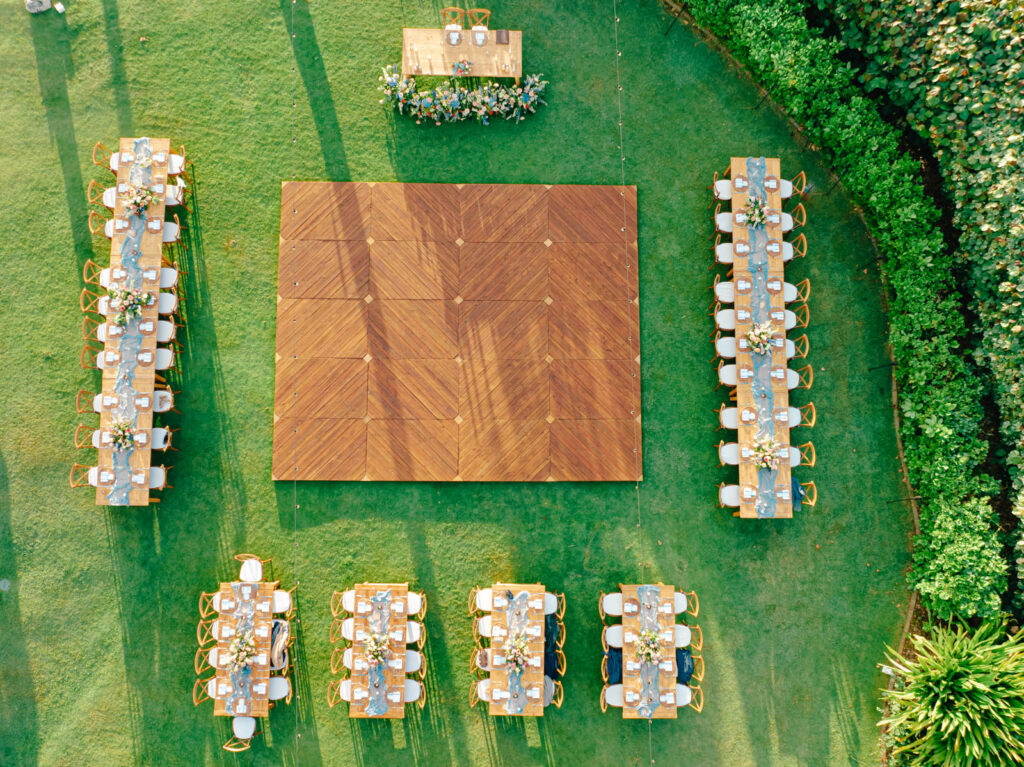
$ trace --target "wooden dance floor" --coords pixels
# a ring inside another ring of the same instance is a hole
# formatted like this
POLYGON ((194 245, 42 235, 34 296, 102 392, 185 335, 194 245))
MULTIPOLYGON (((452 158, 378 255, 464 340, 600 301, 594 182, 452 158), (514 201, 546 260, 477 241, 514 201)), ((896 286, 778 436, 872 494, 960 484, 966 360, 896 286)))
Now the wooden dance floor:
POLYGON ((273 471, 275 480, 466 481, 631 481, 641 479, 639 301, 636 277, 637 208, 635 187, 284 182, 278 282, 273 471))

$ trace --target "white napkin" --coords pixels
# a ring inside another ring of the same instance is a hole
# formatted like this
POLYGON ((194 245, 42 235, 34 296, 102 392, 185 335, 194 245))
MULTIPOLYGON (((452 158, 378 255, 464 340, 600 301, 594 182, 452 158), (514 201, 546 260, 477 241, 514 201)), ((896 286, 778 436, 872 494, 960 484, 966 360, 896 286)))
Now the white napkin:
POLYGON ((784 320, 785 316, 784 310, 773 310, 771 313, 771 318, 777 320, 784 320))
POLYGON ((624 694, 627 701, 635 701, 639 699, 639 695, 632 691, 628 691, 624 694))
POLYGON ((672 669, 672 661, 664 661, 659 664, 659 668, 664 671, 670 672, 672 669))
POLYGON ((507 605, 507 601, 504 597, 500 596, 493 596, 492 601, 492 607, 503 607, 507 605))
POLYGON ((148 280, 155 280, 157 277, 157 271, 154 269, 144 270, 144 278, 148 280))
POLYGON ((127 228, 129 224, 127 220, 123 219, 116 219, 115 224, 115 229, 120 230, 127 228))
POLYGON ((626 642, 631 643, 637 641, 637 635, 631 632, 625 632, 624 638, 626 642))
POLYGON ((140 445, 144 445, 148 442, 148 438, 146 432, 139 432, 134 435, 133 439, 136 443, 140 445))
POLYGON ((790 500, 790 491, 784 488, 777 491, 777 497, 783 500, 790 500))
POLYGON ((541 658, 537 655, 533 655, 528 662, 531 667, 539 667, 541 664, 541 658))
POLYGON ((252 590, 251 586, 247 584, 240 586, 240 595, 242 599, 247 600, 250 598, 252 590))
MULTIPOLYGON (((258 636, 262 638, 266 638, 269 633, 269 628, 266 624, 258 626, 254 629, 254 633, 258 636)), ((223 602, 222 605, 223 608, 223 602)))
POLYGON ((624 611, 626 612, 633 613, 637 611, 638 607, 635 603, 628 603, 624 605, 624 611))
POLYGON ((101 481, 107 482, 112 481, 114 477, 112 473, 108 471, 102 471, 100 475, 101 481))
POLYGON ((252 688, 252 692, 257 695, 262 695, 266 693, 266 683, 261 682, 253 685, 252 688))
POLYGON ((540 626, 532 625, 527 628, 526 634, 532 637, 539 637, 541 633, 541 630, 540 626))
POLYGON ((736 310, 736 318, 740 320, 746 320, 750 319, 750 312, 744 309, 736 310))
POLYGON ((390 667, 397 670, 401 670, 403 666, 403 658, 395 658, 388 662, 390 667))
POLYGON ((357 670, 365 670, 368 666, 368 661, 361 659, 356 659, 353 663, 354 668, 357 670))
POLYGON ((780 248, 778 243, 773 242, 766 245, 766 251, 770 253, 775 253, 779 252, 780 248))
POLYGON ((765 180, 764 184, 767 189, 775 189, 778 185, 776 180, 773 178, 765 180))
POLYGON ((636 671, 634 670, 639 670, 641 666, 639 662, 633 661, 627 661, 626 666, 627 670, 636 671))
POLYGON ((778 411, 775 416, 776 420, 783 422, 788 422, 788 410, 778 411))
POLYGON ((734 186, 738 189, 742 189, 748 186, 747 182, 744 178, 738 177, 734 181, 734 186))
POLYGON ((133 154, 129 152, 121 152, 121 162, 133 162, 134 158, 133 154))
POLYGON ((151 186, 151 191, 158 194, 162 194, 164 191, 164 184, 155 184, 151 186))
POLYGON ((368 692, 366 689, 356 688, 352 694, 353 700, 362 700, 368 696, 368 692))
POLYGON ((366 613, 371 611, 372 607, 370 603, 366 601, 360 601, 357 606, 358 612, 361 613, 366 613))
POLYGON ((162 228, 162 222, 158 219, 153 219, 148 222, 147 228, 151 231, 154 232, 159 232, 162 228))
POLYGON ((400 642, 404 640, 404 633, 402 629, 398 628, 390 633, 390 637, 395 641, 400 642))
POLYGON ((261 653, 255 657, 255 664, 262 666, 267 664, 267 656, 265 653, 261 653))
POLYGON ((136 406, 140 408, 149 408, 149 396, 141 396, 136 398, 136 406))
POLYGON ((746 368, 740 368, 740 378, 742 379, 753 378, 753 370, 746 368))
POLYGON ((538 610, 543 608, 543 600, 539 598, 538 599, 530 600, 528 603, 529 607, 533 608, 538 610))
POLYGON ((735 212, 735 219, 739 224, 747 221, 747 215, 743 212, 735 212))
POLYGON ((507 634, 506 630, 500 627, 496 626, 492 628, 492 635, 495 637, 503 637, 507 634))
POLYGON ((659 606, 659 612, 669 614, 673 612, 674 608, 673 604, 665 602, 659 606))
POLYGON ((753 488, 748 486, 743 486, 743 497, 749 499, 755 498, 757 494, 753 488))
POLYGON ((400 613, 405 612, 405 607, 404 602, 400 601, 393 601, 390 606, 390 608, 393 612, 400 613))
POLYGON ((219 697, 224 697, 230 694, 232 690, 232 686, 223 682, 218 685, 217 691, 219 697))
POLYGON ((360 629, 355 632, 355 637, 357 641, 365 641, 367 637, 367 633, 364 630, 360 629))
POLYGON ((122 182, 117 185, 117 189, 118 193, 124 193, 126 192, 128 188, 128 184, 122 182))
POLYGON ((247 709, 247 704, 245 698, 240 698, 235 701, 234 706, 234 714, 242 714, 246 713, 247 709))
POLYGON ((667 629, 660 633, 660 639, 667 641, 671 641, 673 638, 673 630, 667 629))
POLYGON ((767 216, 767 220, 772 223, 777 223, 780 221, 780 217, 778 213, 774 213, 767 216))
POLYGON ((505 656, 501 653, 495 652, 492 656, 491 660, 493 665, 498 666, 503 666, 505 663, 505 656))
POLYGON ((506 699, 510 697, 510 693, 506 690, 498 689, 494 689, 492 693, 492 700, 501 700, 506 699))
POLYGON ((401 701, 401 693, 397 691, 387 693, 387 698, 391 701, 396 703, 401 701))
POLYGON ((741 417, 744 422, 751 422, 756 420, 757 416, 756 412, 749 410, 744 410, 741 417))
POLYGON ((160 153, 153 154, 151 158, 152 162, 161 163, 165 162, 166 156, 166 152, 158 152, 160 153))
POLYGON ((532 687, 527 690, 527 695, 529 698, 538 699, 540 698, 540 689, 536 687, 532 687))
POLYGON ((261 601, 258 605, 258 609, 261 611, 266 612, 270 611, 271 607, 271 601, 266 599, 261 601))
POLYGON ((661 698, 662 702, 669 704, 674 704, 675 701, 674 692, 669 692, 662 695, 661 698))
POLYGON ((147 363, 151 361, 152 355, 150 351, 147 351, 139 353, 138 358, 139 362, 147 363))
POLYGON ((133 473, 131 478, 134 484, 144 484, 146 480, 146 474, 139 472, 141 473, 133 473))
POLYGON ((734 251, 739 254, 745 254, 749 252, 750 248, 749 244, 741 241, 734 244, 734 251))

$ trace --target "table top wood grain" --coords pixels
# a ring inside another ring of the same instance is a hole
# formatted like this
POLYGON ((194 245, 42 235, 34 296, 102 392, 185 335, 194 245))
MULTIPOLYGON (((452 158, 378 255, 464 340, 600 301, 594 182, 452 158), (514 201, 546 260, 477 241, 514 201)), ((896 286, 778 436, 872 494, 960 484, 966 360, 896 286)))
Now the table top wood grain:
MULTIPOLYGON (((265 717, 269 712, 270 655, 273 629, 272 596, 278 581, 243 585, 255 585, 257 590, 254 600, 256 604, 253 620, 254 637, 257 655, 264 654, 267 662, 263 664, 252 663, 251 667, 252 671, 246 716, 265 717), (252 686, 263 683, 262 692, 253 694, 252 686), (265 628, 266 637, 262 637, 256 634, 258 628, 265 628)), ((234 589, 235 583, 223 581, 220 585, 220 600, 237 600, 234 589)), ((218 716, 244 715, 231 713, 226 710, 226 699, 217 697, 215 701, 214 714, 218 716)), ((227 669, 218 669, 216 675, 216 684, 218 688, 223 682, 231 686, 230 674, 227 669)), ((217 619, 229 625, 238 625, 234 613, 220 612, 217 619)), ((217 641, 217 647, 221 656, 226 655, 230 649, 232 638, 217 641)))
MULTIPOLYGON (((624 607, 622 618, 623 636, 622 678, 624 703, 622 710, 624 719, 642 719, 635 705, 630 705, 625 698, 630 694, 640 695, 642 691, 642 680, 639 668, 630 669, 629 664, 639 664, 636 641, 626 641, 626 635, 638 637, 642 627, 639 609, 628 613, 624 606, 631 601, 639 603, 638 589, 644 584, 624 584, 620 586, 624 607)), ((673 693, 672 703, 661 702, 654 710, 651 718, 664 719, 677 719, 677 708, 674 696, 676 685, 674 634, 671 639, 661 641, 661 654, 663 659, 671 659, 671 671, 660 670, 658 680, 659 696, 669 692, 673 693)), ((674 606, 674 586, 661 584, 646 584, 657 587, 659 594, 659 607, 666 602, 674 607, 669 614, 658 613, 659 631, 671 628, 674 633, 675 619, 674 606)))
POLYGON ((460 43, 454 46, 447 43, 443 29, 403 28, 403 36, 401 73, 403 77, 414 77, 420 75, 452 76, 453 64, 464 59, 471 64, 470 77, 512 77, 518 80, 522 75, 522 31, 509 29, 509 44, 497 44, 496 39, 496 30, 488 30, 486 43, 480 47, 472 42, 474 33, 469 29, 463 29, 460 43))
MULTIPOLYGON (((746 346, 745 336, 752 326, 751 320, 739 320, 743 309, 749 314, 751 302, 749 293, 737 292, 735 297, 737 353, 735 362, 738 376, 741 368, 753 368, 752 354, 746 346)), ((741 424, 736 438, 742 454, 744 448, 752 447, 758 430, 757 422, 743 423, 742 414, 745 409, 756 409, 751 386, 740 382, 737 387, 737 405, 741 424)), ((782 320, 772 319, 773 327, 782 344, 773 351, 771 363, 773 369, 788 367, 784 313, 786 308, 781 288, 777 293, 770 292, 770 312, 783 311, 782 320)), ((757 518, 756 502, 744 498, 743 487, 758 488, 758 470, 754 463, 740 459, 739 469, 740 501, 740 518, 757 518)), ((788 386, 785 376, 781 380, 773 379, 774 412, 789 411, 788 386)), ((769 255, 767 281, 785 282, 781 245, 777 256, 769 255)), ((734 258, 733 278, 734 286, 743 280, 752 280, 746 255, 734 258)), ((776 487, 791 488, 791 468, 788 460, 780 460, 776 477, 776 487)), ((778 445, 790 446, 790 431, 788 423, 775 419, 775 440, 778 445)), ((746 176, 747 157, 731 157, 730 177, 746 176)), ((783 201, 779 189, 767 190, 767 208, 781 212, 783 201)), ((776 498, 775 518, 792 518, 792 502, 776 498)), ((741 210, 746 206, 747 196, 746 191, 737 191, 734 186, 731 199, 732 212, 741 210)), ((766 157, 766 176, 780 178, 780 159, 766 157)), ((768 239, 783 242, 781 224, 769 223, 767 227, 768 239)), ((734 224, 733 243, 748 241, 747 226, 734 224)))
MULTIPOLYGON (((405 718, 405 655, 407 647, 406 640, 408 583, 361 583, 354 586, 356 611, 353 615, 353 667, 356 660, 366 660, 366 638, 370 635, 369 610, 360 612, 360 603, 366 603, 381 590, 391 590, 391 604, 401 603, 402 607, 400 611, 390 608, 389 633, 401 630, 401 640, 390 639, 391 658, 401 661, 401 666, 395 669, 389 662, 385 667, 385 682, 388 694, 399 692, 401 702, 388 701, 388 708, 384 714, 371 716, 366 713, 369 697, 356 701, 354 694, 349 706, 349 718, 394 719, 405 718)), ((360 671, 353 670, 351 674, 353 694, 358 688, 369 689, 369 668, 360 671)))
MULTIPOLYGON (((155 353, 157 345, 158 300, 151 305, 143 308, 140 322, 153 322, 153 332, 143 336, 141 352, 149 352, 154 362, 136 367, 132 387, 141 395, 148 394, 152 405, 155 387, 155 353)), ((147 232, 142 236, 138 265, 144 270, 155 270, 155 280, 144 280, 142 290, 158 295, 163 243, 162 222, 160 232, 147 232)), ((148 475, 152 459, 152 449, 137 446, 133 452, 129 462, 133 472, 145 472, 146 481, 144 486, 133 485, 129 493, 129 506, 147 506, 150 500, 148 475)), ((163 162, 151 164, 151 184, 167 184, 170 142, 167 138, 151 138, 150 143, 153 155, 163 153, 163 162)), ((117 231, 111 242, 110 266, 112 271, 121 267, 121 249, 126 235, 117 231)), ((102 393, 109 395, 115 395, 117 365, 112 365, 102 371, 102 393)), ((157 202, 146 211, 147 220, 157 219, 163 222, 166 214, 165 196, 159 193, 157 202)), ((153 425, 153 411, 151 405, 148 409, 137 409, 137 430, 150 430, 153 425)), ((101 448, 99 452, 97 465, 102 469, 113 468, 114 452, 111 448, 101 448)), ((121 161, 118 168, 116 185, 127 184, 132 163, 121 161)), ((108 335, 102 351, 103 355, 118 354, 119 338, 108 335)), ((123 194, 117 194, 114 220, 124 219, 127 213, 123 194)), ((120 139, 118 152, 133 154, 135 138, 126 137, 120 139)), ((110 411, 104 410, 100 415, 100 430, 109 429, 115 420, 110 411)), ((96 492, 96 504, 109 506, 108 487, 97 487, 96 492)))
MULTIPOLYGON (((540 584, 495 583, 492 587, 492 599, 503 598, 506 591, 511 591, 514 595, 524 591, 528 592, 528 617, 527 629, 539 627, 539 636, 527 636, 531 658, 540 658, 539 666, 527 666, 519 678, 524 690, 539 689, 541 694, 536 698, 527 697, 523 711, 515 715, 506 709, 504 701, 489 701, 488 712, 496 716, 544 716, 544 672, 545 626, 544 603, 545 587, 540 584)), ((501 653, 508 635, 507 605, 503 604, 492 609, 492 632, 491 647, 492 669, 490 673, 491 689, 508 690, 510 673, 507 666, 494 666, 493 659, 495 652, 501 653), (500 639, 495 637, 495 629, 504 634, 500 639)))

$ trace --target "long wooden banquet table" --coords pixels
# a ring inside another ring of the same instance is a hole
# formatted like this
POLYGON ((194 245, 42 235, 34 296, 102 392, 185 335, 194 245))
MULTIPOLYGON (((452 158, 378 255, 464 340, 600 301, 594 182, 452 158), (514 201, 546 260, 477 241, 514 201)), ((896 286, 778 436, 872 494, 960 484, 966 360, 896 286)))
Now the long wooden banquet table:
POLYGON ((677 670, 675 660, 675 636, 674 587, 662 584, 624 585, 620 586, 623 598, 622 626, 623 630, 622 680, 623 688, 623 719, 674 719, 678 717, 676 694, 677 670), (658 631, 660 642, 660 660, 657 664, 639 661, 638 642, 642 630, 658 631))
POLYGON ((407 644, 408 596, 408 583, 362 583, 355 586, 355 611, 353 615, 353 658, 351 698, 349 709, 349 718, 405 718, 405 665, 407 644), (367 641, 371 635, 386 634, 389 638, 390 657, 386 664, 372 665, 367 662, 367 641))
POLYGON ((487 30, 485 45, 479 46, 473 42, 474 31, 468 29, 462 30, 460 43, 452 46, 444 39, 445 29, 403 28, 402 73, 403 78, 425 75, 452 76, 454 63, 467 60, 471 66, 470 75, 476 77, 512 77, 518 80, 522 75, 522 32, 518 30, 507 30, 508 44, 499 44, 496 38, 498 30, 487 30))
POLYGON ((103 356, 101 434, 105 434, 116 421, 126 420, 134 424, 137 434, 135 448, 126 451, 100 446, 98 459, 101 481, 96 492, 96 503, 100 505, 146 505, 150 502, 149 477, 151 456, 159 294, 165 212, 165 194, 170 148, 170 139, 120 138, 116 206, 114 212, 115 229, 111 244, 111 287, 141 290, 152 294, 155 300, 143 308, 141 317, 122 328, 114 323, 114 312, 108 312, 103 356), (156 200, 142 216, 129 215, 126 209, 125 194, 130 185, 148 186, 154 193, 156 200))
POLYGON ((739 514, 741 518, 791 518, 793 511, 789 453, 790 441, 785 320, 783 242, 780 213, 782 209, 780 163, 779 158, 733 157, 731 161, 734 260, 733 281, 735 289, 737 390, 740 500, 739 514), (746 335, 756 323, 772 323, 773 346, 770 357, 752 354, 746 335), (771 437, 779 447, 777 469, 759 470, 753 458, 754 442, 771 437), (749 195, 760 197, 769 213, 765 226, 748 227, 743 213, 749 195))
POLYGON ((220 585, 220 608, 218 617, 221 627, 230 629, 231 636, 220 635, 217 645, 220 658, 228 656, 233 639, 252 631, 256 654, 254 662, 238 671, 218 667, 215 678, 216 692, 214 714, 218 716, 237 716, 266 717, 269 712, 269 688, 273 626, 273 594, 278 582, 225 582, 220 585))
POLYGON ((495 583, 492 587, 491 657, 489 714, 494 715, 543 716, 544 708, 545 588, 542 584, 525 584, 495 583), (527 644, 529 660, 521 673, 511 671, 505 661, 505 643, 513 636, 523 636, 527 644))

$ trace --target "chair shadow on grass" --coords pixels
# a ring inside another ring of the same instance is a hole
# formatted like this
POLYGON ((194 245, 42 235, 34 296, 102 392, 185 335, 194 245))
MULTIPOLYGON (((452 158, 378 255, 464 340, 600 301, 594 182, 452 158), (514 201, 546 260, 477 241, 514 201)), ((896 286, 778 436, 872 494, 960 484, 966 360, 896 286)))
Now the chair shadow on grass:
POLYGON ((71 33, 63 15, 47 12, 28 19, 36 60, 41 100, 44 107, 51 140, 55 142, 64 182, 64 190, 78 272, 83 267, 85 260, 93 256, 93 239, 88 227, 89 210, 85 193, 85 185, 79 161, 79 154, 68 92, 68 81, 75 74, 71 51, 71 33))
POLYGON ((348 180, 349 172, 343 139, 336 108, 309 6, 305 0, 293 3, 289 0, 280 0, 280 7, 286 31, 292 32, 291 41, 295 62, 301 76, 316 127, 328 180, 335 181, 348 180))
POLYGON ((0 593, 0 623, 3 627, 3 659, 0 665, 0 689, 4 690, 0 698, 0 763, 22 765, 29 767, 38 764, 38 726, 36 706, 36 693, 20 611, 18 593, 19 584, 11 518, 12 511, 9 488, 9 477, 5 461, 0 453, 0 578, 11 581, 10 590, 0 593))

